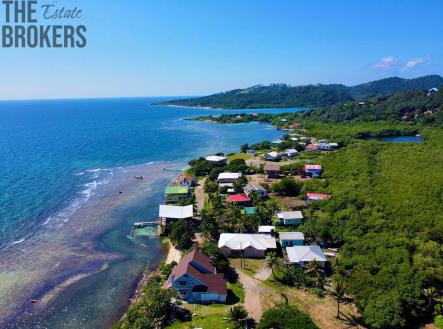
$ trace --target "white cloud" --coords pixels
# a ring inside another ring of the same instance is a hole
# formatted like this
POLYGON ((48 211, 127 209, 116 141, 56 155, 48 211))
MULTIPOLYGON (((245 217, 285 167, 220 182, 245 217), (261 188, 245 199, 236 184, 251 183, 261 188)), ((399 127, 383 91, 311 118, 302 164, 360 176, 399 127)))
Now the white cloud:
POLYGON ((431 59, 431 57, 423 57, 421 58, 417 58, 408 60, 402 68, 402 71, 405 71, 413 68, 417 66, 417 65, 426 64, 430 63, 431 59))
POLYGON ((373 65, 373 68, 380 69, 387 69, 392 67, 399 61, 393 56, 388 56, 380 59, 377 63, 373 65))

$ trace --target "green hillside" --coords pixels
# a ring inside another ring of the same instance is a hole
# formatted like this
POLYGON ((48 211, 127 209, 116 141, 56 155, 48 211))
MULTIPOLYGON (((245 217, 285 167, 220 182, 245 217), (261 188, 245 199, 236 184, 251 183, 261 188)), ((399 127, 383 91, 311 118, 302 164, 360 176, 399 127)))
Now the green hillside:
POLYGON ((413 79, 404 79, 396 77, 374 81, 352 87, 348 87, 340 84, 295 86, 291 86, 284 84, 274 84, 267 86, 259 85, 244 89, 237 89, 212 95, 196 98, 182 99, 159 103, 163 105, 200 106, 218 108, 237 109, 260 108, 314 107, 321 107, 354 100, 360 100, 372 96, 379 96, 386 95, 401 91, 410 90, 427 90, 434 87, 438 87, 443 85, 443 78, 437 75, 432 75, 413 79))

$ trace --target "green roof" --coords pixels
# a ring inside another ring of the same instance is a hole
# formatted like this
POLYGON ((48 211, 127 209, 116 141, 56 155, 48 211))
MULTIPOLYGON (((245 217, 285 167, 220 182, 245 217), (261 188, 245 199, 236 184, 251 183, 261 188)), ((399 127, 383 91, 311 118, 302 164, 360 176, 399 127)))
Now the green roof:
POLYGON ((188 192, 189 188, 185 186, 172 186, 165 188, 165 193, 166 195, 171 194, 188 194, 188 192))

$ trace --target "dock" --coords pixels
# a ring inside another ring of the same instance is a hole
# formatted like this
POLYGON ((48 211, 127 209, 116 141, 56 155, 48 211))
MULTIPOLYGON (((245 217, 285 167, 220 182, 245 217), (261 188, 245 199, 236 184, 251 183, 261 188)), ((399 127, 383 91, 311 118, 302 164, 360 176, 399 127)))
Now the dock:
POLYGON ((160 220, 156 220, 158 221, 154 221, 138 222, 134 223, 131 232, 131 236, 134 236, 134 232, 138 229, 141 229, 149 227, 160 227, 162 223, 160 220))

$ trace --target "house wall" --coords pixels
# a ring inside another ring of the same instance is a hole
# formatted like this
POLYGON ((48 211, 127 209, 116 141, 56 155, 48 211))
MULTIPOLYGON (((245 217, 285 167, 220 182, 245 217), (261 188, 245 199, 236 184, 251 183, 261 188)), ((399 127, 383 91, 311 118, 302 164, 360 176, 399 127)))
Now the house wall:
POLYGON ((277 171, 266 170, 265 173, 266 174, 268 178, 275 178, 279 176, 281 174, 279 173, 281 172, 277 171))
POLYGON ((304 242, 303 240, 281 240, 280 243, 282 247, 300 246, 301 246, 305 243, 304 242))
POLYGON ((223 247, 220 249, 224 252, 226 256, 231 257, 242 257, 242 256, 246 258, 264 258, 266 255, 266 251, 258 250, 255 249, 250 247, 251 248, 246 248, 243 252, 238 250, 232 250, 227 247, 223 247))
MULTIPOLYGON (((301 262, 297 263, 292 263, 293 265, 298 266, 302 268, 306 267, 309 263, 310 262, 301 262)), ((322 267, 324 267, 325 266, 325 262, 318 262, 318 264, 322 267)))
POLYGON ((165 202, 168 203, 173 203, 184 200, 188 199, 190 195, 188 194, 169 194, 165 196, 165 202))
POLYGON ((219 179, 218 182, 219 184, 234 183, 239 179, 231 178, 226 178, 224 179, 219 179))
POLYGON ((302 223, 302 219, 284 219, 283 222, 284 225, 300 225, 302 223))
POLYGON ((220 295, 216 293, 193 293, 193 298, 192 298, 194 301, 198 301, 203 303, 218 302, 222 303, 226 302, 227 295, 220 295))
POLYGON ((188 275, 184 275, 176 279, 172 280, 172 288, 176 290, 180 295, 183 300, 188 300, 192 299, 192 289, 197 285, 201 285, 202 283, 198 280, 188 275))

